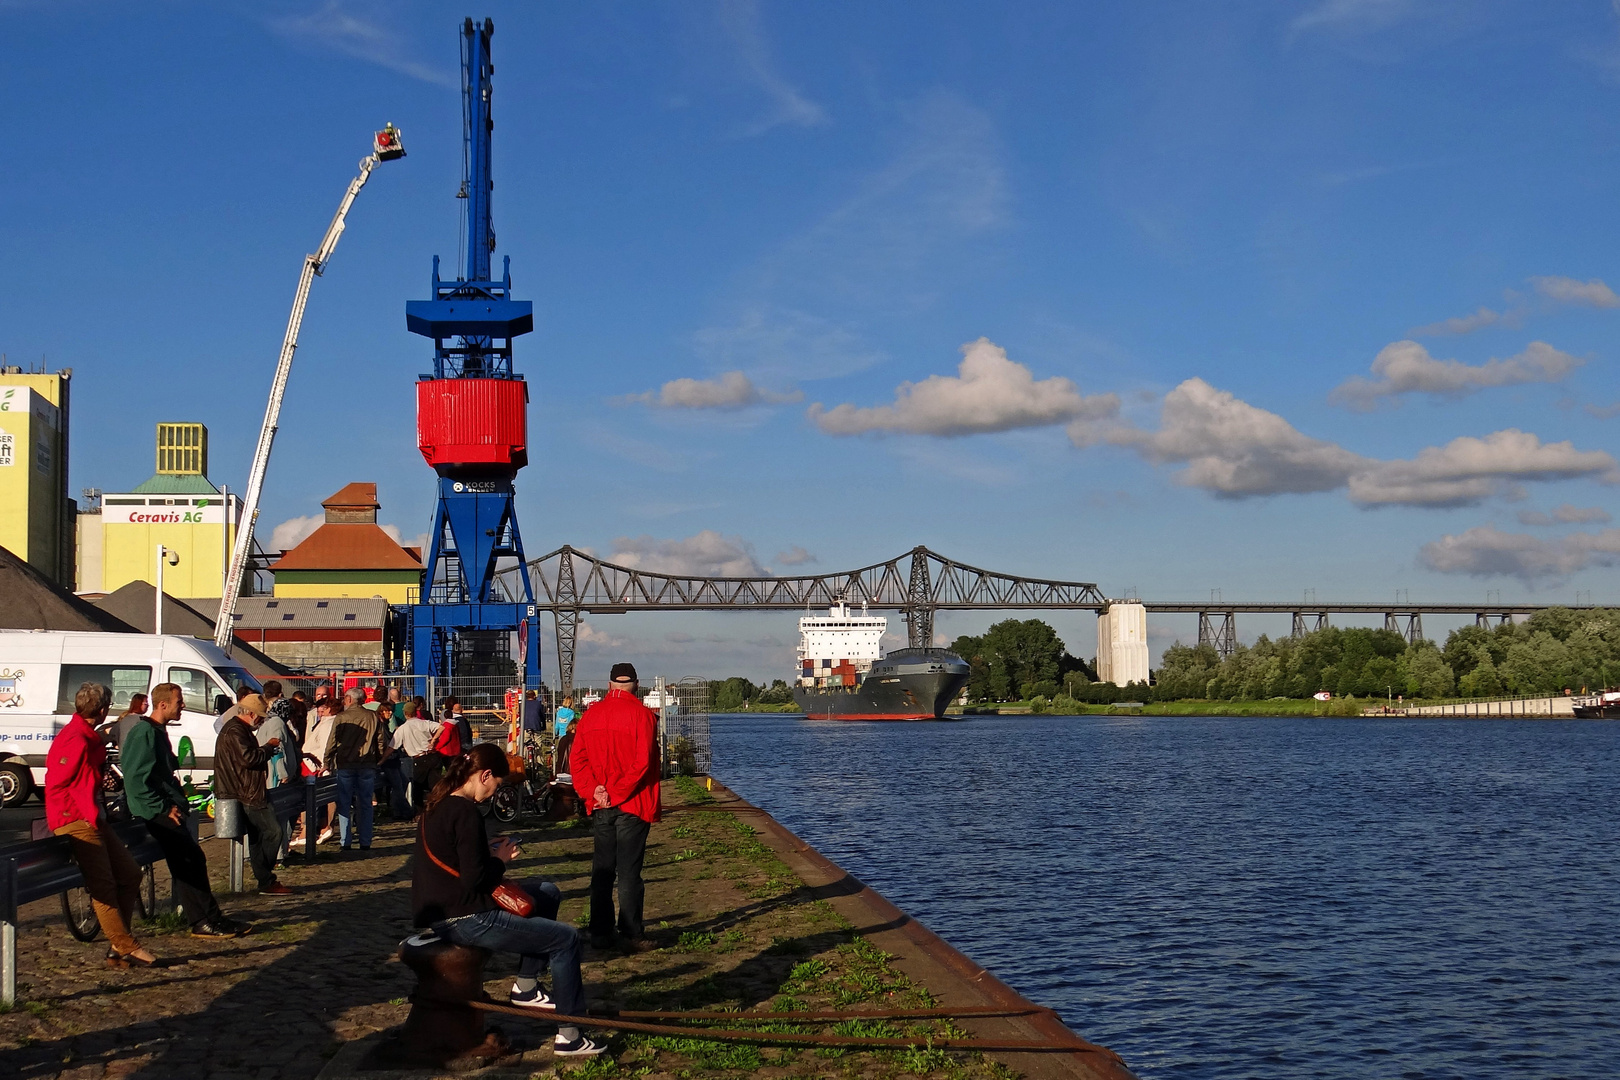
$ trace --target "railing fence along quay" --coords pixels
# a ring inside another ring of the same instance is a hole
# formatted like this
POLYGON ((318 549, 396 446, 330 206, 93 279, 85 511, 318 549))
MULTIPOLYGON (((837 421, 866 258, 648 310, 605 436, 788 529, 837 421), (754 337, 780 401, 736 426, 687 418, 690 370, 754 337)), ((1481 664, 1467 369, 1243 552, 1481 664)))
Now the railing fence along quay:
POLYGON ((1387 707, 1387 714, 1420 717, 1573 717, 1574 696, 1541 694, 1503 697, 1466 699, 1427 705, 1410 705, 1387 707))
MULTIPOLYGON (((312 862, 315 858, 319 831, 319 808, 337 800, 337 780, 335 776, 305 777, 302 783, 287 783, 271 789, 268 795, 269 804, 279 820, 286 820, 297 810, 304 815, 305 857, 312 862)), ((221 809, 217 802, 214 836, 230 841, 230 891, 237 894, 246 890, 244 879, 248 838, 240 817, 221 809)))
MULTIPOLYGON (((73 859, 70 841, 65 837, 51 837, 0 848, 0 1003, 11 1007, 16 999, 17 955, 16 950, 19 909, 26 904, 84 886, 82 874, 73 859)), ((162 859, 162 850, 141 821, 117 823, 114 828, 138 865, 145 867, 162 859)))

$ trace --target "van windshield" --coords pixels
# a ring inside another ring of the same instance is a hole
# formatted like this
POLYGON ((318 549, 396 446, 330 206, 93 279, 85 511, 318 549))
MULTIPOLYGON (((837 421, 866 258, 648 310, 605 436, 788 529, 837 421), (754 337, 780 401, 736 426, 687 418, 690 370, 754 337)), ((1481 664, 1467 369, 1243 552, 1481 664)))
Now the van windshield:
POLYGON ((214 670, 226 681, 233 695, 233 701, 240 697, 244 688, 253 693, 262 693, 262 686, 256 678, 240 667, 219 667, 214 670))

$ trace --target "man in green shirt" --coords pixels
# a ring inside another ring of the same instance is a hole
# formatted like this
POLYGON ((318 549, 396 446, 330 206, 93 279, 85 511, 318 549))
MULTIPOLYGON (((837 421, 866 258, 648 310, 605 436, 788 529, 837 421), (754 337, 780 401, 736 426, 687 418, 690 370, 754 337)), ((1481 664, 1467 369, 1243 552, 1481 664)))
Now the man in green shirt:
POLYGON ((130 728, 119 750, 128 807, 132 815, 140 819, 163 850, 182 912, 191 924, 191 936, 207 938, 231 938, 248 934, 252 926, 224 917, 211 891, 205 854, 186 826, 188 802, 174 771, 179 766, 164 726, 180 717, 183 699, 179 685, 163 682, 151 691, 151 714, 130 728))

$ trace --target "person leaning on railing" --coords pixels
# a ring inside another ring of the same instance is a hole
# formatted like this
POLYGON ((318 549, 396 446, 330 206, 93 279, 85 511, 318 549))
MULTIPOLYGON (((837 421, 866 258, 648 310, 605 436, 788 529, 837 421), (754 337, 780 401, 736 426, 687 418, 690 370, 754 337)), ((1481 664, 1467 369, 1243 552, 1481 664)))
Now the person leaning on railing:
POLYGON ((130 931, 141 880, 141 870, 110 825, 100 796, 107 749, 94 728, 106 718, 112 694, 106 686, 87 681, 76 691, 74 715, 52 741, 47 758, 45 796, 47 824, 56 835, 67 837, 92 901, 93 910, 110 946, 107 956, 109 967, 158 966, 161 962, 132 936, 130 931))
POLYGON ((178 763, 165 728, 180 718, 183 698, 179 685, 162 682, 151 693, 152 712, 122 737, 121 756, 125 792, 131 814, 142 821, 163 851, 180 907, 190 926, 191 937, 234 938, 250 933, 251 925, 230 919, 221 912, 210 885, 205 854, 187 827, 188 801, 176 774, 178 763))
MULTIPOLYGON (((494 895, 503 885, 507 864, 521 853, 509 836, 490 843, 478 805, 491 799, 510 769, 505 753, 497 744, 481 743, 455 758, 425 801, 414 857, 411 899, 414 926, 429 927, 436 936, 458 945, 518 953, 521 962, 508 1000, 514 1005, 573 1016, 583 1015, 586 1003, 580 972, 581 940, 575 927, 555 920, 562 894, 555 884, 536 879, 520 883, 533 907, 526 917, 500 907, 494 895), (550 966, 555 1000, 539 986, 539 975, 550 966)), ((559 1025, 552 1052, 558 1057, 589 1057, 602 1053, 606 1047, 583 1035, 576 1026, 559 1025)))

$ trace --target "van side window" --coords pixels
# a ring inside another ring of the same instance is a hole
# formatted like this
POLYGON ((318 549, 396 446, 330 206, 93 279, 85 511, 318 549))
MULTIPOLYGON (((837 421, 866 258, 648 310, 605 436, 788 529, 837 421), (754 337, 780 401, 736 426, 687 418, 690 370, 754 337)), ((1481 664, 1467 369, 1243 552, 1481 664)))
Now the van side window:
POLYGON ((214 702, 216 696, 226 695, 230 704, 235 702, 234 696, 229 695, 202 671, 180 667, 170 667, 169 681, 176 683, 182 690, 184 710, 210 715, 215 715, 214 702))
POLYGON ((60 670, 59 695, 55 713, 69 716, 75 712, 75 698, 81 685, 87 681, 111 687, 113 696, 111 711, 114 716, 128 707, 131 697, 137 693, 148 693, 151 683, 152 668, 143 666, 124 666, 64 663, 60 670))

